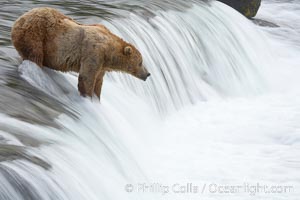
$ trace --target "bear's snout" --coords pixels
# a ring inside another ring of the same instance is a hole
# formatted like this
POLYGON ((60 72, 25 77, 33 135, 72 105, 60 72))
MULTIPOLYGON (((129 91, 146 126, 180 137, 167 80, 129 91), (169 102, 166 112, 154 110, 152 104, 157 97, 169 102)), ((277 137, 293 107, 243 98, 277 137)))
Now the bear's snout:
POLYGON ((149 76, 151 76, 150 72, 149 74, 148 72, 144 78, 143 79, 145 82, 149 76))
POLYGON ((147 79, 151 74, 148 72, 141 74, 137 77, 140 79, 144 81, 148 80, 147 79))
POLYGON ((146 81, 149 76, 151 76, 151 75, 148 71, 144 66, 141 67, 137 70, 139 71, 135 71, 137 72, 133 74, 134 76, 144 81, 146 81))

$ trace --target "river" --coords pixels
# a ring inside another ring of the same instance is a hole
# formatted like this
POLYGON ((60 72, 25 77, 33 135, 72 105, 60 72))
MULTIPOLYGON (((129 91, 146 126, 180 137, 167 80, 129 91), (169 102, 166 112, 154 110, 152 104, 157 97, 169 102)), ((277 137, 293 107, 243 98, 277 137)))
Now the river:
POLYGON ((76 1, 12 0, 1 2, 0 19, 0 200, 43 200, 156 199, 184 200, 189 199, 248 199, 297 200, 300 195, 300 78, 300 3, 295 0, 264 0, 256 18, 270 22, 278 26, 259 26, 223 4, 215 1, 152 1, 118 0, 110 1, 90 0, 76 1), (80 97, 77 88, 77 74, 56 72, 46 68, 41 69, 29 61, 22 61, 10 41, 10 30, 15 20, 21 15, 32 8, 43 6, 54 7, 83 24, 101 23, 126 40, 136 45, 143 55, 145 65, 152 75, 145 83, 126 74, 112 73, 105 76, 101 100, 80 97))

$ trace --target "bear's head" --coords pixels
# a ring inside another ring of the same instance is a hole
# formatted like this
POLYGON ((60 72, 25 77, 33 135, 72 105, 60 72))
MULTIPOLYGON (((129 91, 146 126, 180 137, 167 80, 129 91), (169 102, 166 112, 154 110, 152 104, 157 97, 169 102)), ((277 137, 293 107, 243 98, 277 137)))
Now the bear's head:
POLYGON ((145 81, 151 75, 143 65, 143 61, 141 53, 132 45, 126 42, 122 41, 120 46, 116 47, 112 47, 112 54, 111 52, 109 58, 106 62, 104 66, 106 68, 108 68, 108 70, 119 71, 127 73, 145 81))

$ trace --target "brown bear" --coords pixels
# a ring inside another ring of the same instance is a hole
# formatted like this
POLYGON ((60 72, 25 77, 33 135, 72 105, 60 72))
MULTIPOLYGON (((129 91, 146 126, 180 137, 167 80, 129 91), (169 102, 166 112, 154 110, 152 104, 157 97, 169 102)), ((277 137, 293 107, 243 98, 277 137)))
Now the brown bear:
POLYGON ((46 8, 35 8, 19 17, 12 28, 12 42, 18 52, 24 60, 29 60, 34 62, 41 67, 45 66, 52 69, 65 72, 70 71, 79 72, 78 83, 78 90, 82 96, 88 96, 92 97, 94 93, 100 98, 102 83, 105 72, 110 71, 118 71, 130 74, 145 81, 150 74, 143 65, 142 55, 133 45, 126 42, 119 37, 110 32, 105 26, 99 24, 89 25, 80 24, 54 9, 45 7, 46 8))

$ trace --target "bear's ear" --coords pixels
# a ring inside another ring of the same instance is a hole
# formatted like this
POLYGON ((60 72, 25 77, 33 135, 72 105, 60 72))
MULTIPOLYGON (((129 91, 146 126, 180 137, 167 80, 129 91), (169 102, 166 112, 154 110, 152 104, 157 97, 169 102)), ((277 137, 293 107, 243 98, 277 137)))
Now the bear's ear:
POLYGON ((133 50, 132 51, 132 47, 128 46, 127 45, 124 49, 124 55, 127 55, 125 56, 131 55, 133 50))

